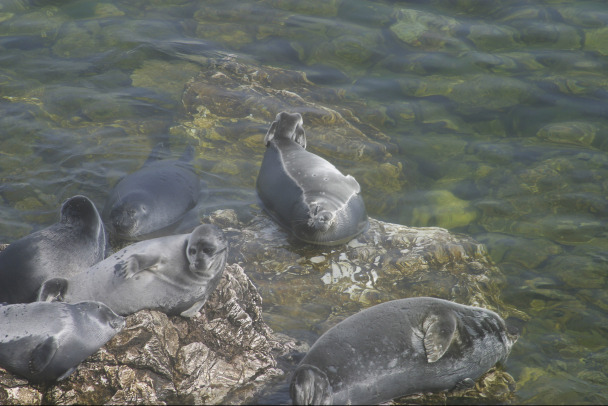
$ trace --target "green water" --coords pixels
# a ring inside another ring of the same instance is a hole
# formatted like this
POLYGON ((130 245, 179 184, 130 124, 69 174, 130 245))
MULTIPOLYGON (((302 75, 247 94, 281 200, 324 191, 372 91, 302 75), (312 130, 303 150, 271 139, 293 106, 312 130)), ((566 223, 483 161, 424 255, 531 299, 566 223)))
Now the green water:
MULTIPOLYGON (((399 148, 393 153, 403 165, 404 184, 397 194, 388 189, 385 198, 398 204, 368 206, 371 217, 412 226, 439 226, 467 234, 486 244, 492 257, 507 277, 503 300, 532 316, 505 367, 518 383, 518 403, 608 403, 608 235, 605 230, 608 211, 608 4, 603 1, 523 1, 464 0, 440 1, 284 0, 248 1, 137 0, 91 1, 0 0, 0 242, 9 242, 55 221, 60 202, 75 194, 86 194, 101 208, 113 183, 142 164, 152 147, 181 118, 181 93, 187 81, 206 66, 207 60, 232 53, 239 61, 304 71, 318 85, 344 90, 345 102, 361 101, 356 116, 386 133, 399 148)), ((219 176, 208 181, 219 193, 213 205, 247 210, 255 200, 253 185, 244 187, 238 173, 252 170, 245 165, 231 177, 219 176)), ((180 137, 170 140, 178 149, 190 141, 180 137)))

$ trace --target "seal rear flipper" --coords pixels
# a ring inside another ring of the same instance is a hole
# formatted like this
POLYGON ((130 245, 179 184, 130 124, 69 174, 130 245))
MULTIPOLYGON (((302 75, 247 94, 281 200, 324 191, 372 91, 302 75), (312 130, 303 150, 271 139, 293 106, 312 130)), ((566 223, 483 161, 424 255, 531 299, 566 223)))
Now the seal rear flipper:
POLYGON ((265 134, 264 142, 265 146, 268 146, 270 142, 274 137, 276 128, 278 123, 277 121, 276 121, 272 123, 266 135, 265 134))
POLYGON ((42 302, 63 302, 66 293, 68 288, 69 283, 67 279, 63 278, 53 278, 44 282, 40 288, 37 298, 37 301, 42 302))
POLYGON ((168 146, 166 142, 159 142, 153 148, 144 164, 141 166, 143 167, 151 163, 156 161, 161 160, 169 155, 169 150, 168 146))
POLYGON ((193 146, 188 144, 180 158, 180 161, 187 162, 189 162, 193 160, 195 155, 195 150, 193 146))
POLYGON ((58 343, 55 337, 48 337, 44 342, 40 344, 32 351, 29 362, 29 369, 30 373, 34 376, 39 375, 45 370, 52 360, 56 353, 58 348, 58 343))
POLYGON ((423 323, 423 330, 424 336, 423 340, 428 362, 430 363, 438 361, 445 353, 449 347, 456 331, 456 318, 452 313, 445 315, 429 314, 425 319, 423 323))
POLYGON ((333 390, 330 384, 327 376, 323 371, 316 367, 311 365, 306 364, 298 367, 294 373, 290 386, 290 394, 293 404, 302 405, 331 405, 333 402, 333 390))

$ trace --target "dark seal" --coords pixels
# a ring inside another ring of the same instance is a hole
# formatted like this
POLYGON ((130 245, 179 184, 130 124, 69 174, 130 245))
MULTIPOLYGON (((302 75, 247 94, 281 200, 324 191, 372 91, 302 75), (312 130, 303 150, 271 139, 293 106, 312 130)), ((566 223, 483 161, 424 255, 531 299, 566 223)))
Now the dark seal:
POLYGON ((125 324, 125 319, 117 315, 104 304, 93 302, 85 302, 76 304, 35 302, 37 303, 17 304, 0 306, 0 366, 35 383, 62 380, 71 374, 81 362, 94 353, 123 328, 125 324))
POLYGON ((68 199, 62 204, 59 222, 24 237, 12 243, 0 253, 0 302, 11 303, 22 303, 34 301, 39 288, 45 280, 55 277, 66 277, 74 275, 104 259, 107 246, 105 228, 95 205, 85 196, 78 195, 68 199))
POLYGON ((367 309, 347 318, 330 329, 317 340, 303 359, 292 377, 290 392, 294 404, 376 404, 409 394, 449 390, 459 387, 467 387, 498 362, 505 361, 517 336, 513 331, 509 332, 502 318, 491 310, 457 304, 446 300, 424 297, 390 301, 367 309))
POLYGON ((105 204, 102 214, 108 230, 112 236, 124 240, 142 240, 192 230, 199 221, 192 222, 191 227, 182 229, 184 219, 188 219, 192 214, 202 194, 201 182, 189 161, 193 159, 194 149, 188 148, 179 160, 161 159, 161 151, 166 148, 162 143, 157 145, 144 165, 137 171, 124 177, 114 188, 105 204))
POLYGON ((345 176, 333 165, 326 160, 306 150, 306 138, 302 123, 302 116, 298 113, 281 112, 276 117, 264 139, 267 148, 263 158, 256 184, 257 193, 265 209, 273 219, 302 241, 313 244, 324 245, 338 245, 349 241, 368 227, 368 219, 358 183, 350 174, 345 176))
POLYGON ((185 317, 194 317, 218 284, 224 271, 228 250, 228 244, 222 231, 214 225, 204 224, 194 229, 192 233, 172 236, 167 236, 138 242, 126 247, 85 271, 70 278, 57 278, 46 281, 40 291, 39 300, 44 301, 58 300, 72 303, 91 300, 105 303, 118 314, 128 315, 143 309, 159 310, 171 315, 179 314, 185 317))

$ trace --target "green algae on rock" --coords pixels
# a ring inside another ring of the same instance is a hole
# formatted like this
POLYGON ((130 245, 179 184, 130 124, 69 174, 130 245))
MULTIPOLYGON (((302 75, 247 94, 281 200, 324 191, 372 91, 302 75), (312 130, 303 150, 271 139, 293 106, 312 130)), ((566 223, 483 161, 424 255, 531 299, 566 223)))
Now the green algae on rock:
POLYGON ((353 175, 361 184, 367 207, 394 207, 397 202, 381 197, 387 193, 378 193, 390 187, 392 196, 404 188, 406 181, 402 163, 394 159, 391 153, 398 147, 390 142, 388 137, 372 126, 360 120, 349 109, 337 107, 338 103, 346 103, 340 91, 321 87, 309 81, 304 73, 263 66, 246 65, 226 58, 218 61, 186 84, 182 100, 183 106, 189 117, 171 129, 172 134, 182 134, 198 141, 198 152, 207 162, 224 163, 216 168, 232 175, 225 162, 236 161, 241 165, 248 161, 253 170, 243 172, 238 181, 245 185, 253 186, 264 151, 263 137, 278 112, 283 111, 297 112, 302 114, 308 141, 308 149, 328 159, 342 171, 353 175), (361 172, 359 163, 365 163, 366 173, 361 172))

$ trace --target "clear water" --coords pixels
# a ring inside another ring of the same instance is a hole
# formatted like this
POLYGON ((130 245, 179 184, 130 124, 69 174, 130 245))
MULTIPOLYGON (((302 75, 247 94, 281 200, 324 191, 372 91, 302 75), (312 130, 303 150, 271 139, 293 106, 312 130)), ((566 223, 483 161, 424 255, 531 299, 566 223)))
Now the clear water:
MULTIPOLYGON (((112 185, 121 177, 139 167, 157 141, 163 139, 180 118, 182 86, 212 58, 229 53, 243 61, 304 71, 316 85, 344 89, 347 100, 363 102, 358 116, 390 136, 399 149, 394 153, 403 164, 406 184, 396 192, 387 191, 386 198, 399 202, 387 208, 370 207, 370 216, 412 226, 439 226, 474 236, 483 243, 509 280, 502 299, 533 317, 506 365, 518 384, 518 403, 608 403, 608 235, 605 230, 608 211, 608 4, 603 1, 525 1, 461 0, 443 1, 284 0, 248 1, 138 0, 106 1, 0 0, 0 241, 9 242, 55 221, 60 202, 75 194, 86 194, 101 207, 112 185)), ((247 207, 255 201, 253 187, 235 175, 212 177, 208 183, 219 193, 213 202, 217 207, 247 207)), ((188 140, 171 139, 176 146, 188 140)))

